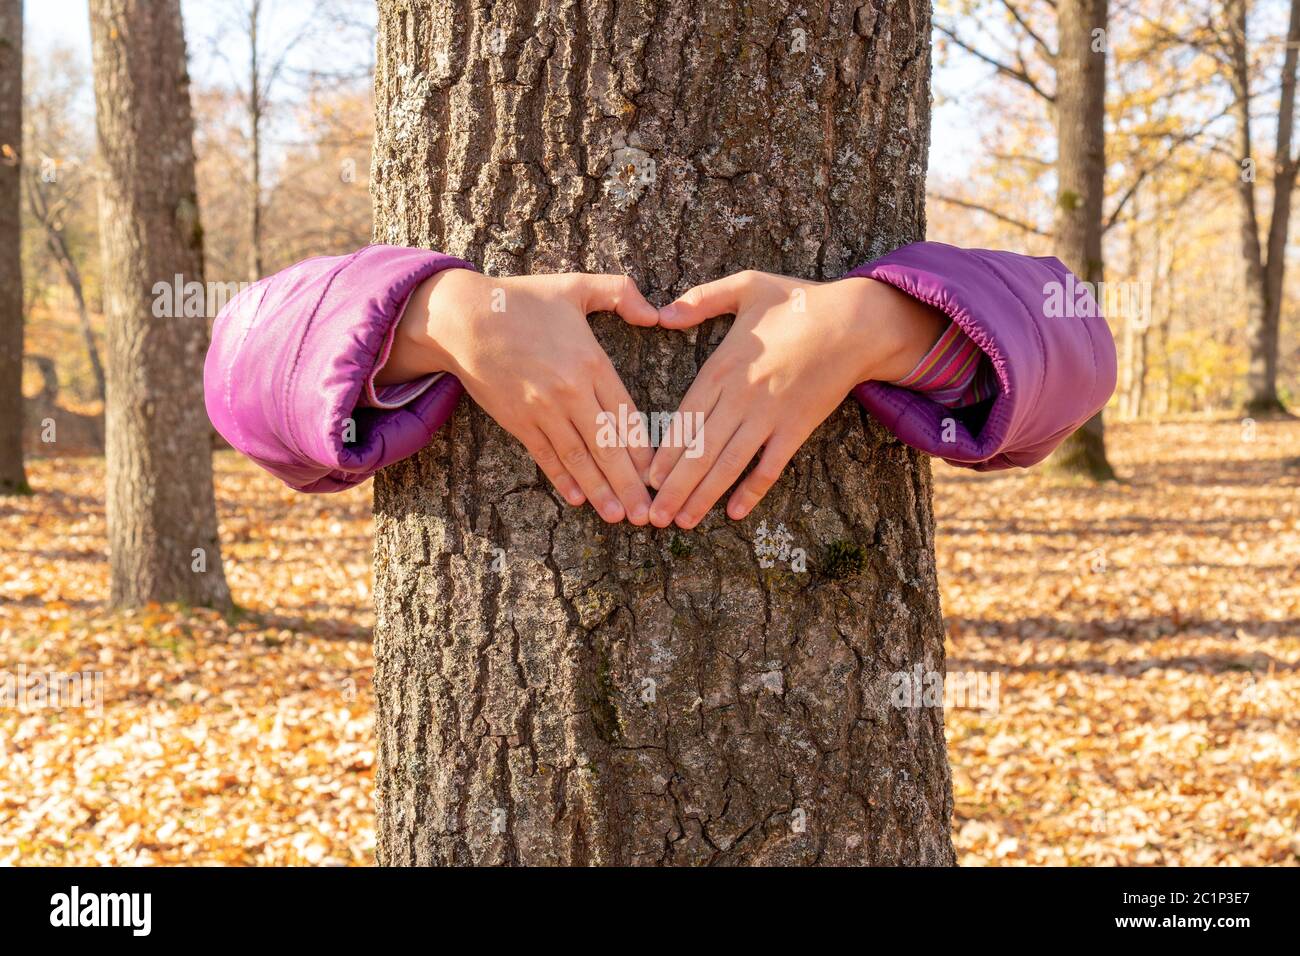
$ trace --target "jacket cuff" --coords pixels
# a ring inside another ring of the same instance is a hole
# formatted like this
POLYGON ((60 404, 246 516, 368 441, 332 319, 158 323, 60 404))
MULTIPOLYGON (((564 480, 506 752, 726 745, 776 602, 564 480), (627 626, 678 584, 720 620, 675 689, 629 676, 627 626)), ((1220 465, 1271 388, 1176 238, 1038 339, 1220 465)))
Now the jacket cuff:
POLYGON ((288 385, 289 405, 300 413, 289 421, 306 421, 310 427, 297 431, 296 438, 306 457, 362 481, 384 466, 419 451, 449 416, 463 389, 450 375, 442 388, 423 392, 430 399, 412 407, 366 409, 361 397, 373 389, 373 377, 386 360, 396 328, 413 291, 424 280, 446 268, 473 268, 466 262, 436 253, 385 246, 369 246, 356 254, 354 261, 344 264, 326 286, 299 353, 299 364, 288 385))
MULTIPOLYGON (((376 371, 367 381, 367 387, 362 396, 361 404, 368 408, 391 409, 401 408, 425 392, 446 374, 442 372, 433 373, 405 383, 377 386, 374 382, 376 371)), ((377 370, 382 368, 385 363, 381 361, 377 370)))
POLYGON ((397 312, 396 320, 392 322, 384 339, 383 346, 372 371, 367 377, 360 401, 362 406, 383 409, 393 409, 400 408, 424 393, 446 373, 440 372, 434 373, 406 382, 381 386, 376 384, 375 380, 378 373, 387 364, 398 328, 417 286, 411 286, 397 312))
POLYGON ((411 384, 402 407, 390 407, 392 395, 374 393, 373 377, 387 357, 396 325, 413 290, 426 278, 446 268, 474 268, 466 261, 426 250, 374 245, 347 256, 310 259, 274 275, 236 297, 216 320, 205 370, 205 396, 212 423, 232 445, 294 488, 309 491, 335 491, 360 483, 380 468, 420 450, 451 414, 463 389, 452 375, 411 384))
POLYGON ((980 428, 968 427, 969 418, 918 393, 880 382, 862 383, 852 392, 865 408, 905 443, 957 465, 984 470, 1036 464, 1104 405, 1115 387, 1115 349, 1108 326, 1087 290, 1057 259, 983 250, 964 250, 941 243, 925 242, 910 244, 848 273, 880 280, 944 312, 988 356, 998 388, 980 428), (1067 317, 1048 316, 1047 302, 1053 290, 1076 290, 1081 309, 1067 317))

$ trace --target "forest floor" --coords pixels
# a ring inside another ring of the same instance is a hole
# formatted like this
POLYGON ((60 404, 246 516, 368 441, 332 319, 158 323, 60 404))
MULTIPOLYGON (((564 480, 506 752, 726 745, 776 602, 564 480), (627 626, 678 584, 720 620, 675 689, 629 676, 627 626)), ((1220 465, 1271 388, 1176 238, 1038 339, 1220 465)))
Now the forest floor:
MULTIPOLYGON (((948 671, 997 675, 997 694, 978 707, 950 709, 946 717, 955 793, 954 841, 962 864, 1157 864, 1298 863, 1300 849, 1300 424, 1197 421, 1111 427, 1112 456, 1126 481, 1096 489, 1032 473, 977 475, 935 463, 940 580, 949 629, 948 671)), ((215 461, 227 575, 242 612, 228 618, 203 610, 154 607, 132 613, 108 612, 102 457, 33 458, 28 466, 34 497, 0 501, 0 675, 85 672, 86 707, 0 708, 0 863, 75 864, 113 863, 370 864, 374 858, 369 487, 331 496, 296 495, 228 451, 215 461)))

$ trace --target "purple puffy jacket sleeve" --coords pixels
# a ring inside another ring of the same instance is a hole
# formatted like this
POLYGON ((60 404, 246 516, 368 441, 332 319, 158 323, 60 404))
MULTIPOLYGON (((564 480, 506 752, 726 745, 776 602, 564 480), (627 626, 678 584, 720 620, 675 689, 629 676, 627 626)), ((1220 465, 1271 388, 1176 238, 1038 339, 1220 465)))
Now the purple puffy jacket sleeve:
POLYGON ((399 408, 368 408, 373 374, 385 363, 396 326, 413 290, 425 279, 445 268, 473 268, 464 261, 426 250, 373 245, 346 256, 309 259, 242 290, 216 317, 204 373, 205 405, 215 429, 234 447, 293 488, 311 492, 339 491, 357 484, 385 465, 417 452, 450 415, 464 389, 454 377, 445 374, 399 408))
POLYGON ((991 360, 999 389, 981 426, 972 432, 959 415, 921 394, 881 382, 865 382, 852 393, 873 416, 907 444, 956 465, 981 470, 1031 466, 1047 457, 1065 438, 1105 405, 1116 385, 1116 353, 1110 329, 1090 293, 1056 257, 1031 257, 1005 252, 958 248, 933 241, 907 245, 847 274, 880 280, 945 312, 991 360))

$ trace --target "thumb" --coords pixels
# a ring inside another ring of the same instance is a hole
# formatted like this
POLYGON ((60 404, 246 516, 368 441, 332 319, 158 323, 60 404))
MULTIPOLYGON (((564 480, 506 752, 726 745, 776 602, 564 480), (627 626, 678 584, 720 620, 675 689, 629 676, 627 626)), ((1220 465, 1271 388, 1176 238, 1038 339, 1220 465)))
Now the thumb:
POLYGON ((676 329, 690 328, 710 318, 720 315, 738 312, 747 275, 744 271, 726 277, 696 286, 688 290, 675 300, 659 310, 658 318, 660 326, 676 329))
POLYGON ((644 297, 634 281, 629 276, 602 274, 585 274, 580 276, 580 286, 584 312, 613 311, 630 324, 637 326, 652 326, 658 323, 658 312, 644 297))

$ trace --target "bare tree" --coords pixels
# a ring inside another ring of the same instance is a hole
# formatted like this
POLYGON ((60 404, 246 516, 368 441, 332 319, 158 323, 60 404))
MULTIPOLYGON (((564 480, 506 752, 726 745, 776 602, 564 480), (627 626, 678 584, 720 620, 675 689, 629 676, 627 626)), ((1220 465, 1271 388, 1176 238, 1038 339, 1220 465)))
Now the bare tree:
POLYGON ((208 422, 202 397, 202 366, 208 339, 208 317, 159 306, 158 284, 170 290, 177 275, 185 282, 204 282, 202 236, 196 197, 187 63, 179 0, 90 0, 98 142, 103 168, 100 189, 105 311, 108 325, 107 500, 112 599, 114 605, 136 605, 151 601, 177 601, 218 606, 230 604, 217 535, 208 422))
POLYGON ((1246 323, 1249 358, 1245 412, 1252 415, 1286 413, 1277 391, 1280 317, 1291 206, 1300 160, 1292 148, 1296 92, 1298 49, 1300 45, 1300 0, 1292 0, 1280 76, 1280 93, 1273 158, 1272 205, 1265 245, 1261 246, 1256 181, 1257 160, 1253 150, 1251 61, 1248 37, 1248 5, 1246 0, 1228 0, 1224 12, 1227 18, 1218 35, 1227 63, 1240 164, 1237 187, 1241 217, 1242 248, 1246 282, 1246 323))
POLYGON ((28 208, 34 221, 39 225, 45 236, 48 251, 60 270, 74 299, 80 328, 95 382, 96 394, 101 401, 106 401, 106 378, 95 338, 85 297, 80 270, 68 244, 64 231, 61 207, 65 204, 51 205, 41 189, 38 172, 29 168, 24 180, 28 208))
MULTIPOLYGON (((1017 40, 1010 50, 991 50, 961 34, 952 25, 940 24, 938 29, 949 41, 1028 90, 1048 107, 1056 134, 1056 196, 1052 234, 1056 256, 1082 280, 1096 284, 1103 279, 1102 235, 1117 219, 1127 197, 1123 197, 1109 220, 1105 217, 1105 112, 1108 0, 1052 0, 1041 5, 1028 0, 1001 0, 983 5, 1006 12, 1017 40), (1055 37, 1041 26, 1045 22, 1054 27, 1055 37)), ((1059 446, 1049 462, 1058 470, 1104 480, 1116 477, 1106 455, 1102 412, 1098 413, 1059 446)), ((990 207, 965 203, 1016 225, 1020 220, 990 207)), ((1140 173, 1137 183, 1157 167, 1153 165, 1140 173)))
MULTIPOLYGON (((1057 0, 1058 42, 1054 106, 1057 146, 1057 199, 1055 207, 1054 242, 1057 257, 1081 279, 1097 286, 1104 278, 1102 248, 1105 188, 1105 108, 1108 11, 1108 0, 1057 0)), ((1067 472, 1086 475, 1097 480, 1112 480, 1116 477, 1106 454, 1103 415, 1100 411, 1063 442, 1051 458, 1054 466, 1067 472)))
POLYGON ((94 135, 81 133, 80 117, 73 104, 85 88, 84 67, 70 51, 56 50, 42 57, 42 70, 33 77, 29 69, 24 141, 29 161, 24 165, 23 188, 28 214, 42 234, 50 260, 72 295, 98 399, 106 400, 105 374, 91 322, 78 256, 68 235, 69 223, 82 215, 86 204, 82 193, 87 183, 93 181, 89 161, 94 135))
POLYGON ((24 308, 20 234, 21 230, 21 179, 23 80, 23 8, 21 0, 0 0, 0 494, 30 493, 24 466, 23 443, 24 414, 22 385, 24 308))
POLYGON ((265 99, 265 92, 259 43, 262 12, 262 0, 251 0, 248 8, 247 23, 249 46, 247 113, 249 130, 249 282, 255 282, 264 275, 262 241, 262 127, 265 99))
POLYGON ((231 64, 244 117, 247 156, 246 165, 247 270, 249 281, 256 281, 266 273, 265 220, 268 205, 267 162, 268 129, 272 105, 284 85, 320 82, 327 78, 338 82, 355 81, 358 68, 369 67, 369 60, 357 57, 351 47, 341 69, 328 65, 330 45, 323 40, 325 36, 354 38, 369 48, 369 27, 357 11, 358 0, 313 0, 309 3, 278 4, 273 0, 225 0, 228 16, 214 42, 217 56, 230 62, 226 49, 236 35, 244 57, 240 65, 231 64), (302 63, 305 50, 317 50, 317 55, 310 63, 302 63))
MULTIPOLYGON (((891 673, 943 671, 943 634, 934 567, 930 466, 848 402, 815 433, 758 510, 738 524, 714 511, 691 532, 603 525, 590 512, 559 505, 524 450, 468 400, 421 454, 383 470, 375 480, 379 859, 385 864, 951 864, 951 797, 941 707, 891 707, 891 673), (755 545, 808 558, 761 566, 755 545)), ((922 236, 929 129, 930 2, 776 4, 511 0, 455 16, 433 0, 381 0, 372 181, 378 241, 446 250, 501 275, 570 270, 628 272, 657 299, 745 267, 825 279, 922 236)), ((718 320, 681 339, 596 318, 594 327, 641 409, 673 409, 728 325, 718 320)))

